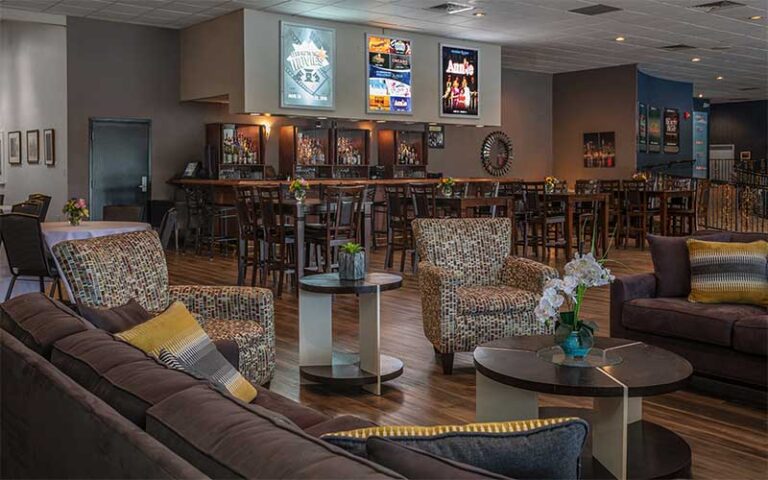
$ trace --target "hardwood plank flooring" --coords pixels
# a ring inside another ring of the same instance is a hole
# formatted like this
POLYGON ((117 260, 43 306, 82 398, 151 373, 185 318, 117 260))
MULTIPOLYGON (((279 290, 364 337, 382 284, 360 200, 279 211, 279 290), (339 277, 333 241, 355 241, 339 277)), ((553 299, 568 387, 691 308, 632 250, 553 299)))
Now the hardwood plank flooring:
MULTIPOLYGON (((352 414, 383 424, 442 424, 474 422, 475 398, 475 378, 471 354, 457 354, 454 375, 444 376, 422 331, 421 308, 416 277, 407 271, 402 289, 382 294, 382 351, 405 361, 405 372, 401 377, 384 385, 382 395, 378 397, 358 389, 341 390, 318 386, 300 386, 298 367, 298 301, 291 291, 276 301, 277 371, 270 388, 276 392, 331 415, 352 414)), ((692 447, 694 479, 768 479, 768 424, 765 411, 689 391, 675 393, 644 399, 645 418, 671 429, 685 438, 692 447)), ((172 284, 234 285, 236 277, 235 258, 217 256, 211 261, 205 256, 167 252, 169 270, 172 284)), ((334 348, 354 352, 357 344, 357 300, 353 295, 336 296, 334 303, 334 348)), ((611 268, 616 274, 651 271, 649 253, 630 248, 613 250, 611 268)), ((589 291, 584 313, 601 326, 599 334, 608 335, 609 296, 607 287, 589 291)), ((543 396, 543 405, 590 407, 589 399, 543 396)), ((373 270, 383 270, 383 249, 379 249, 372 258, 373 270)), ((562 267, 562 260, 555 265, 562 267)))

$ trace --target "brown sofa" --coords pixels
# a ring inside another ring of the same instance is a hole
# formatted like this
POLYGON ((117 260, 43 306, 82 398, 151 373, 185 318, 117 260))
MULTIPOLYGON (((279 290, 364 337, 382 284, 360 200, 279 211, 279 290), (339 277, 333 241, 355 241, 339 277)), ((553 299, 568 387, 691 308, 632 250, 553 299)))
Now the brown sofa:
MULTIPOLYGON (((676 352, 691 362, 699 379, 728 383, 730 388, 717 390, 725 394, 741 386, 753 391, 759 400, 764 401, 768 375, 768 309, 758 305, 690 303, 687 299, 690 288, 690 269, 684 237, 649 237, 655 272, 618 277, 611 287, 610 336, 638 340, 676 352)), ((768 234, 762 233, 709 232, 697 232, 696 237, 709 241, 744 242, 768 239, 768 234)))
MULTIPOLYGON (((169 368, 130 345, 95 327, 61 304, 37 292, 0 304, 1 387, 0 478, 218 478, 310 478, 400 479, 405 477, 377 463, 351 454, 319 438, 322 434, 375 425, 366 420, 350 416, 330 417, 258 386, 258 397, 248 405, 216 389, 209 382, 169 368)), ((570 448, 553 468, 576 469, 585 431, 579 423, 569 427, 546 429, 538 444, 570 448)), ((455 462, 438 462, 443 470, 429 470, 430 478, 507 478, 455 462)), ((547 455, 526 465, 529 471, 552 471, 547 455)), ((520 458, 531 458, 547 449, 525 448, 520 458)), ((402 470, 396 459, 387 464, 402 470)))

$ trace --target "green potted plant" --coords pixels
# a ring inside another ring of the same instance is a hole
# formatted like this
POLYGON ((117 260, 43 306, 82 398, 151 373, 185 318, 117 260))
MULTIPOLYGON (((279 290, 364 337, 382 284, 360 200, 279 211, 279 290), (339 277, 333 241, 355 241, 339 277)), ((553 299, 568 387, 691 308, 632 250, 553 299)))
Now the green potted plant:
POLYGON ((309 190, 309 185, 308 181, 300 177, 293 180, 289 183, 289 190, 294 196, 297 201, 301 202, 305 199, 308 188, 309 190))
POLYGON ((339 267, 338 266, 339 278, 342 280, 359 280, 364 278, 366 273, 365 256, 362 246, 359 243, 349 242, 341 246, 339 253, 338 261, 339 267))
POLYGON ((445 178, 441 178, 440 183, 440 187, 444 196, 449 197, 453 196, 453 189, 455 185, 455 180, 451 177, 447 177, 445 178))
POLYGON ((72 226, 78 226, 83 218, 89 218, 89 210, 86 201, 82 199, 73 198, 66 202, 61 212, 66 215, 67 219, 72 226))

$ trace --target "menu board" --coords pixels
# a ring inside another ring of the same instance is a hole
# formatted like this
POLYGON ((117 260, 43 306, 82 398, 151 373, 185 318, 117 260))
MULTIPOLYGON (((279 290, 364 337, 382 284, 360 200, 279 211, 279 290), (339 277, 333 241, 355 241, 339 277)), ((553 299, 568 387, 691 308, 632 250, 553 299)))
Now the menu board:
POLYGON ((648 108, 648 152, 657 153, 661 151, 661 113, 658 107, 650 106, 648 108))
POLYGON ((285 22, 281 22, 281 107, 286 108, 296 107, 301 108, 334 109, 335 39, 335 30, 329 28, 313 27, 285 22))
POLYGON ((367 113, 387 113, 408 114, 412 113, 412 60, 411 41, 406 39, 376 35, 366 35, 367 55, 367 113))
POLYGON ((441 79, 442 83, 441 106, 440 115, 445 116, 479 117, 479 51, 476 49, 440 44, 441 56, 441 79))
POLYGON ((664 110, 664 153, 678 153, 680 149, 679 142, 679 123, 680 125, 679 113, 678 109, 666 108, 664 110))

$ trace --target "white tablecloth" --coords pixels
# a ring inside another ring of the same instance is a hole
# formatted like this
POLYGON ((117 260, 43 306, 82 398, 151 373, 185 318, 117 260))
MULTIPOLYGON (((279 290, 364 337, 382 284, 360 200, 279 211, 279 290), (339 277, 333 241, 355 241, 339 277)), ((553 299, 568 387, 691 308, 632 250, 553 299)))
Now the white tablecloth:
MULTIPOLYGON (((49 250, 56 244, 68 240, 84 239, 151 229, 149 224, 137 222, 130 222, 84 221, 78 226, 73 226, 66 222, 45 222, 41 224, 42 234, 49 250)), ((11 278, 10 270, 4 247, 0 253, 0 300, 4 300, 11 278)), ((20 278, 17 282, 12 293, 12 297, 31 292, 39 291, 38 279, 25 280, 20 278)), ((71 299, 71 291, 69 286, 62 278, 62 282, 67 292, 71 299)))

